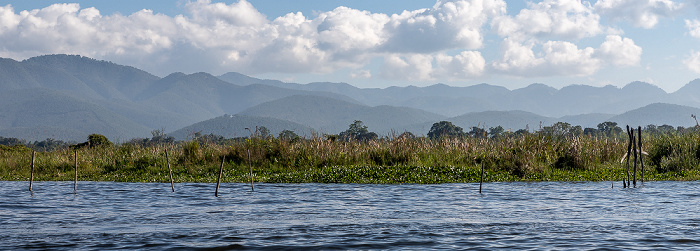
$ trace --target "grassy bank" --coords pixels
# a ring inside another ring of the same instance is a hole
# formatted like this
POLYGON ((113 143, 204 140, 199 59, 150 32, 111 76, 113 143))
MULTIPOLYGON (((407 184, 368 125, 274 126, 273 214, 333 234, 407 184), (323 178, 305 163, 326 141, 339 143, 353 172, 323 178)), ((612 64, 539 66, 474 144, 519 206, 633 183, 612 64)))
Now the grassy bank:
MULTIPOLYGON (((539 133, 494 139, 450 138, 435 140, 424 138, 402 137, 365 142, 356 141, 346 142, 319 138, 291 141, 255 138, 214 143, 204 139, 160 145, 144 146, 128 144, 78 149, 78 180, 141 182, 170 182, 164 151, 168 150, 175 182, 216 182, 221 161, 225 157, 223 182, 249 182, 248 152, 255 182, 303 183, 308 182, 335 183, 431 183, 478 182, 482 165, 487 173, 484 181, 597 181, 622 180, 626 167, 619 161, 627 150, 626 138, 594 137, 585 136, 579 137, 539 133)), ((644 135, 644 151, 649 153, 644 159, 646 180, 700 180, 700 134, 695 133, 644 135)), ((74 152, 68 148, 36 153, 34 181, 73 180, 74 152)), ((4 147, 0 149, 0 180, 28 181, 30 174, 31 150, 25 146, 4 147)))

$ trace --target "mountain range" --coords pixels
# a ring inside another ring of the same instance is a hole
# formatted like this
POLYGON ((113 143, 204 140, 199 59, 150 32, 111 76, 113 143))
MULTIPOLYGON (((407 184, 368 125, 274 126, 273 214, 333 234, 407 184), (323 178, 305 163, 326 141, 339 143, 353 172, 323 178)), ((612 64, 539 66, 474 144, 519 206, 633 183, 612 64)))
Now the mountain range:
POLYGON ((151 130, 164 130, 177 139, 186 139, 196 132, 217 134, 227 137, 247 136, 250 132, 244 129, 265 126, 274 134, 287 130, 293 130, 303 136, 319 133, 336 134, 346 129, 355 120, 362 120, 369 130, 384 135, 394 132, 410 131, 417 135, 425 135, 433 123, 446 119, 466 129, 475 126, 488 128, 500 125, 511 130, 527 128, 532 130, 561 121, 585 127, 594 127, 603 121, 613 121, 619 124, 693 126, 697 123, 689 115, 700 113, 700 80, 693 80, 677 91, 670 93, 645 82, 632 82, 621 88, 610 86, 600 87, 573 85, 558 89, 542 84, 534 84, 514 90, 487 84, 459 87, 437 84, 425 87, 358 88, 349 84, 325 82, 302 84, 260 79, 233 72, 217 76, 202 72, 190 74, 176 72, 162 78, 136 68, 74 55, 46 55, 19 61, 0 57, 0 136, 22 138, 32 141, 50 138, 71 141, 85 141, 89 134, 100 133, 117 142, 142 137, 151 137, 151 130))

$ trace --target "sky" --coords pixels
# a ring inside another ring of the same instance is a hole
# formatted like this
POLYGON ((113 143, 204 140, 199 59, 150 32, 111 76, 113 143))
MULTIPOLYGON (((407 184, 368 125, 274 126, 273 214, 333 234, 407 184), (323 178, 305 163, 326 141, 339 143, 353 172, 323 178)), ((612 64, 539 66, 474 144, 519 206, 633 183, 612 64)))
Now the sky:
POLYGON ((406 0, 402 1, 384 0, 282 0, 198 1, 86 0, 62 2, 44 0, 22 1, 0 0, 0 57, 22 60, 45 54, 75 54, 139 68, 161 77, 174 72, 207 72, 217 76, 229 72, 237 72, 259 78, 299 83, 322 82, 344 82, 362 88, 383 88, 391 86, 425 86, 441 83, 453 86, 469 86, 484 83, 517 89, 539 82, 559 89, 569 85, 614 86, 622 87, 633 81, 645 81, 672 93, 700 76, 700 0, 603 0, 591 1, 569 0, 460 0, 452 1, 406 0))

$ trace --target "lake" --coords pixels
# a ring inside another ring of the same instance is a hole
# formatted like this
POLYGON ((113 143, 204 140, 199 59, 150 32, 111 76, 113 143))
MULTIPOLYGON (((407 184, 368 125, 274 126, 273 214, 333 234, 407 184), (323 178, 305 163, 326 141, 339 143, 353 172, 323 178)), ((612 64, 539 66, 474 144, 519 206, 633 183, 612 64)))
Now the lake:
POLYGON ((78 192, 73 194, 73 182, 34 182, 34 193, 28 191, 28 182, 0 181, 0 249, 82 250, 129 249, 163 250, 172 249, 223 250, 236 249, 271 250, 297 249, 316 250, 339 249, 389 249, 412 250, 441 249, 522 249, 527 250, 556 249, 586 250, 645 249, 700 249, 700 182, 646 182, 643 187, 624 189, 618 181, 613 189, 610 182, 581 182, 485 183, 482 194, 478 194, 479 184, 394 185, 340 184, 256 184, 254 193, 249 184, 229 183, 221 185, 218 198, 214 196, 215 184, 187 183, 175 184, 176 192, 171 192, 170 183, 138 183, 78 182, 78 192))

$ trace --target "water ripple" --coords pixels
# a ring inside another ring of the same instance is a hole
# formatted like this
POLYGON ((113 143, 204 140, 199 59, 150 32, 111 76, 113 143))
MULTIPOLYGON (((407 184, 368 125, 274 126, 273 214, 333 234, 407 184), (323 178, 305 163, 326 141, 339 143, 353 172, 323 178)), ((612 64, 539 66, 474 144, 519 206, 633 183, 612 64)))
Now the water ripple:
POLYGON ((118 249, 173 250, 187 249, 200 250, 317 250, 340 249, 382 250, 469 249, 481 250, 504 249, 538 250, 545 249, 603 250, 636 249, 693 249, 700 246, 700 237, 696 237, 700 226, 698 182, 646 182, 643 187, 632 189, 610 188, 609 182, 585 182, 493 183, 485 184, 484 194, 478 194, 478 184, 399 185, 321 184, 258 184, 252 193, 248 184, 221 184, 219 198, 213 195, 215 184, 176 183, 176 193, 171 193, 169 184, 147 183, 80 182, 77 193, 73 193, 73 182, 35 182, 33 193, 26 191, 26 182, 3 182, 0 186, 0 249, 103 250, 118 249))

